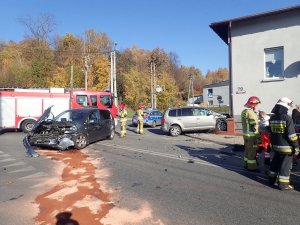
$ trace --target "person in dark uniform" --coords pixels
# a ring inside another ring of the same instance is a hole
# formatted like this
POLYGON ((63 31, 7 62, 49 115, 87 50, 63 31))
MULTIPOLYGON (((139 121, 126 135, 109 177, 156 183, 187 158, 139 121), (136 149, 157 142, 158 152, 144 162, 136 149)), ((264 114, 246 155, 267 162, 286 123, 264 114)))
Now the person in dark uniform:
POLYGON ((271 144, 274 151, 274 155, 270 166, 269 177, 269 181, 270 185, 274 186, 278 184, 279 189, 285 191, 289 190, 293 190, 294 188, 290 183, 290 175, 293 161, 293 157, 299 154, 298 138, 295 131, 294 123, 292 119, 288 114, 288 110, 292 107, 293 102, 287 97, 282 97, 284 98, 280 98, 272 110, 273 115, 271 116, 269 121, 270 127, 270 132, 271 144))

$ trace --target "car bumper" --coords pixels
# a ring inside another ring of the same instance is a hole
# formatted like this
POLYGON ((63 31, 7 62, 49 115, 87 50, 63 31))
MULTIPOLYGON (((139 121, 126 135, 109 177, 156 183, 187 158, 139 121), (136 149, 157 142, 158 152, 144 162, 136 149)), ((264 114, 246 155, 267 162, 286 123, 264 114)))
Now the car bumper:
POLYGON ((165 132, 169 132, 170 127, 169 124, 165 124, 167 123, 163 124, 162 124, 160 129, 165 132))

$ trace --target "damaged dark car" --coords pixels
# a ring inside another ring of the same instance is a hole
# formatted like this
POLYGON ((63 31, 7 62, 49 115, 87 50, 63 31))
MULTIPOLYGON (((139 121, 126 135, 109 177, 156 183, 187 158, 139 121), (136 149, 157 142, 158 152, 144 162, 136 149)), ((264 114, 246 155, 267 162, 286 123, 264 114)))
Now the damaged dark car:
POLYGON ((35 147, 44 147, 62 150, 71 149, 69 148, 81 149, 85 148, 90 143, 106 139, 113 139, 115 135, 115 126, 114 119, 109 110, 103 109, 93 108, 73 109, 67 110, 54 117, 51 111, 51 107, 49 107, 43 114, 35 124, 31 132, 23 139, 23 143, 26 149, 28 156, 37 157, 38 155, 34 150, 35 147))

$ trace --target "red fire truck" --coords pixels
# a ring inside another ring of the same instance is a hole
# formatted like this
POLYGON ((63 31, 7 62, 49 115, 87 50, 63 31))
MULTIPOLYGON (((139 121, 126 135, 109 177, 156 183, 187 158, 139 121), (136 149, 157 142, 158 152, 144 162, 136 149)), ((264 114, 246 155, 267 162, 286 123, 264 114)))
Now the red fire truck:
POLYGON ((77 90, 67 91, 63 88, 51 88, 49 89, 6 89, 0 90, 0 129, 9 128, 21 129, 25 132, 30 131, 35 122, 49 106, 53 105, 52 111, 55 117, 61 112, 68 109, 72 108, 95 107, 109 109, 115 119, 115 123, 117 123, 117 117, 118 109, 114 103, 112 93, 104 91, 89 91, 77 90))

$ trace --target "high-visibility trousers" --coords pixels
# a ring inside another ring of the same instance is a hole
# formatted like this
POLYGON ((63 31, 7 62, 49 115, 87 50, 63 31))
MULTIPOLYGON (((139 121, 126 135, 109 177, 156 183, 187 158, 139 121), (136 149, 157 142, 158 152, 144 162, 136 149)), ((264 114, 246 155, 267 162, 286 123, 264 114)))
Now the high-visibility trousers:
POLYGON ((143 134, 143 125, 144 123, 143 119, 138 119, 137 124, 137 134, 143 134))
POLYGON ((277 179, 279 187, 280 188, 287 188, 290 183, 290 175, 292 166, 293 158, 293 154, 291 153, 280 153, 276 151, 274 151, 274 156, 271 163, 270 167, 269 176, 273 184, 277 179))
POLYGON ((122 118, 120 119, 121 133, 121 137, 125 137, 126 135, 126 125, 127 119, 126 118, 122 118))
POLYGON ((248 169, 249 170, 255 170, 258 168, 257 165, 256 157, 257 143, 257 137, 255 136, 243 136, 244 140, 244 149, 245 147, 244 156, 244 167, 248 169))

